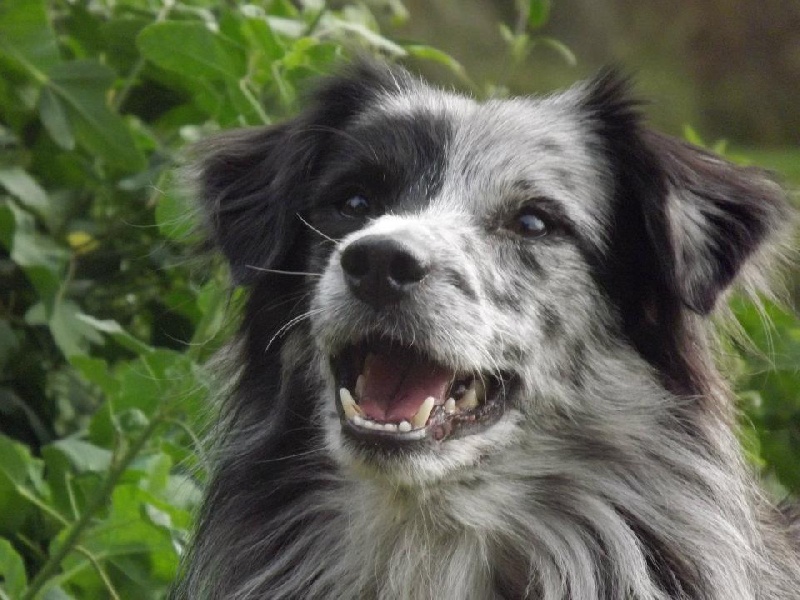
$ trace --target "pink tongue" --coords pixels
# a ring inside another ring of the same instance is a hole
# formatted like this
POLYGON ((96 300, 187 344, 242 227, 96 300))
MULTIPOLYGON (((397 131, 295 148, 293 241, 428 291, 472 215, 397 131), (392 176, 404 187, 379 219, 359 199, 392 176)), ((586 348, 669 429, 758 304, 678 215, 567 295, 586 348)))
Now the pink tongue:
POLYGON ((444 404, 445 394, 453 376, 453 372, 440 366, 422 362, 415 358, 394 353, 390 355, 378 354, 370 354, 365 364, 365 382, 361 397, 357 402, 369 419, 381 422, 399 422, 403 420, 410 421, 426 398, 433 396, 436 404, 444 404))

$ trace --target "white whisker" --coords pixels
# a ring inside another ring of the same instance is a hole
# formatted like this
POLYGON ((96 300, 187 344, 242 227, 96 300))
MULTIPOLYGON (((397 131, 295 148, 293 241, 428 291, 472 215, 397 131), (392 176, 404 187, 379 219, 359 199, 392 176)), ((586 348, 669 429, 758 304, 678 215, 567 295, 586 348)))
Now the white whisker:
POLYGON ((284 270, 272 269, 250 265, 245 265, 245 268, 260 272, 264 272, 276 274, 291 275, 303 276, 312 277, 322 277, 322 273, 314 273, 298 271, 288 271, 284 270))

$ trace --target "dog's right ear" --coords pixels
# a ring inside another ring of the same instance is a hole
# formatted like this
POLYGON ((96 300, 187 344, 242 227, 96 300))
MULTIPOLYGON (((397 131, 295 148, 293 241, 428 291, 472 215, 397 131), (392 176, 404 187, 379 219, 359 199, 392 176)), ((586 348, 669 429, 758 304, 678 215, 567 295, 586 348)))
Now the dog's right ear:
POLYGON ((222 251, 230 263, 232 276, 237 284, 250 285, 258 278, 261 268, 280 269, 302 223, 297 216, 310 208, 311 187, 335 139, 353 117, 362 112, 381 95, 412 85, 413 78, 401 69, 362 60, 322 82, 313 95, 309 108, 294 119, 279 125, 225 132, 198 145, 197 186, 203 210, 214 242, 222 251))

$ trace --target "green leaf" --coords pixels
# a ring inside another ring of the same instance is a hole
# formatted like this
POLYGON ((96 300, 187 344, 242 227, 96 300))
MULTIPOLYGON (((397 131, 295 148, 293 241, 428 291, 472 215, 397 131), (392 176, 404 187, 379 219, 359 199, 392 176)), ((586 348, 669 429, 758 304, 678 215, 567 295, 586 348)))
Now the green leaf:
POLYGON ((8 205, 13 214, 15 223, 10 252, 12 260, 22 267, 43 266, 59 273, 66 259, 66 252, 54 243, 51 238, 38 234, 34 217, 12 203, 8 205))
POLYGON ((120 390, 112 399, 112 405, 115 415, 130 409, 140 410, 149 418, 163 402, 175 399, 175 395, 180 395, 183 387, 187 389, 197 385, 190 373, 191 362, 187 357, 176 352, 160 349, 141 356, 136 360, 121 365, 116 378, 120 383, 120 390))
POLYGON ((352 38, 353 35, 360 37, 362 42, 377 50, 385 52, 391 56, 398 57, 406 56, 407 52, 403 47, 373 30, 362 24, 340 19, 323 19, 326 29, 330 29, 336 32, 344 38, 352 38))
POLYGON ((0 539, 0 582, 0 590, 4 591, 11 599, 20 597, 27 584, 27 580, 26 573, 23 561, 10 542, 4 539, 0 539))
POLYGON ((246 64, 243 52, 226 38, 208 29, 204 24, 196 22, 163 22, 147 26, 138 36, 137 43, 143 56, 160 67, 189 77, 221 81, 242 78, 246 73, 246 64))
POLYGON ((570 48, 555 38, 547 37, 536 37, 534 41, 535 44, 541 44, 552 49, 563 58, 563 59, 569 66, 573 67, 577 65, 577 58, 570 48))
POLYGON ((260 18, 247 18, 243 20, 242 31, 251 47, 261 52, 267 61, 272 61, 281 59, 284 55, 285 49, 279 38, 275 35, 266 19, 260 18))
POLYGON ((43 125, 57 145, 66 150, 73 150, 75 146, 75 138, 65 110, 60 101, 51 88, 45 86, 41 92, 39 103, 39 114, 43 125))
POLYGON ((25 315, 26 322, 32 325, 48 325, 56 343, 66 358, 87 353, 90 344, 100 345, 104 342, 104 338, 92 324, 86 322, 82 317, 87 317, 81 311, 79 306, 70 300, 58 300, 49 308, 42 303, 35 304, 25 315))
POLYGON ((75 318, 97 331, 111 336, 119 343, 123 346, 139 354, 144 354, 153 351, 153 348, 135 337, 125 330, 115 321, 111 319, 101 320, 82 313, 77 313, 75 318))
POLYGON ((78 355, 70 358, 70 362, 86 380, 96 385, 106 394, 112 394, 118 391, 119 387, 119 383, 109 371, 108 364, 103 359, 99 358, 78 355))
MULTIPOLYGON (((10 244, 4 239, 4 244, 11 246, 9 252, 12 260, 22 267, 27 277, 36 289, 41 300, 50 306, 60 286, 61 274, 67 259, 67 253, 53 242, 52 238, 40 234, 37 229, 34 217, 13 203, 8 203, 6 207, 13 216, 14 224, 10 244)), ((0 221, 5 221, 4 211, 0 211, 0 221)), ((3 223, 2 230, 6 229, 7 225, 3 223)), ((5 239, 6 234, 4 230, 2 233, 5 239)))
POLYGON ((19 494, 20 488, 26 488, 30 481, 32 472, 37 472, 40 468, 38 461, 33 458, 28 448, 0 434, 0 533, 11 533, 18 530, 31 512, 31 504, 19 494))
POLYGON ((699 134, 691 125, 685 124, 683 128, 683 134, 685 139, 689 142, 693 144, 701 147, 705 147, 705 144, 699 134))
POLYGON ((445 52, 430 46, 418 44, 412 44, 404 46, 408 53, 412 56, 435 62, 443 65, 464 80, 469 81, 465 68, 454 58, 445 52))
POLYGON ((47 13, 48 2, 44 0, 3 0, 0 4, 0 50, 21 63, 39 80, 43 79, 43 74, 60 62, 56 36, 47 13))
POLYGON ((101 473, 108 470, 111 463, 112 453, 108 450, 78 439, 72 438, 65 438, 52 443, 47 447, 60 453, 66 458, 76 471, 81 472, 87 471, 101 473))
POLYGON ((107 93, 115 77, 114 72, 98 62, 89 60, 81 60, 57 65, 48 72, 49 77, 46 86, 61 102, 71 124, 76 138, 86 149, 99 158, 127 171, 135 171, 143 168, 145 164, 144 157, 137 147, 133 138, 124 120, 109 108, 106 101, 107 93))
POLYGON ((68 594, 60 587, 53 585, 48 585, 41 597, 41 600, 76 600, 75 597, 68 594))
POLYGON ((16 166, 0 167, 0 184, 10 193, 19 199, 22 204, 35 212, 39 215, 46 215, 50 207, 50 203, 47 194, 34 178, 29 175, 24 169, 16 166))
POLYGON ((540 28, 548 22, 551 9, 551 0, 529 0, 528 11, 528 26, 534 30, 540 28))
MULTIPOLYGON (((150 571, 150 576, 161 582, 167 582, 174 577, 178 562, 178 556, 168 531, 146 518, 148 504, 161 504, 153 495, 135 485, 122 484, 115 488, 111 499, 108 516, 88 531, 85 537, 85 546, 91 551, 115 557, 145 555, 150 571)), ((72 561, 84 559, 80 556, 73 556, 72 561)))

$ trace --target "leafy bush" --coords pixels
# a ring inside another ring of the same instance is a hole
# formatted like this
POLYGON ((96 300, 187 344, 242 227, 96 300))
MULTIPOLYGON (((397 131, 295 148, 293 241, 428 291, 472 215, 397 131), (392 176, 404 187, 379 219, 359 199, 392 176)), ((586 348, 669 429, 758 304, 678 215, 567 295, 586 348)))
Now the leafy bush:
MULTIPOLYGON (((445 54, 422 44, 397 44, 379 34, 375 16, 359 4, 345 4, 335 11, 320 1, 307 0, 298 8, 287 0, 242 4, 210 1, 144 0, 4 0, 0 5, 0 201, 0 484, 0 599, 161 598, 174 575, 206 469, 200 439, 208 421, 210 377, 204 364, 230 334, 239 294, 229 292, 224 266, 190 259, 194 239, 186 205, 172 181, 182 147, 220 128, 265 124, 294 111, 304 82, 356 47, 389 57, 412 56, 441 62, 465 78, 458 64, 445 54)), ((778 314, 781 378, 774 383, 752 362, 741 370, 748 389, 767 389, 759 404, 757 391, 746 394, 758 435, 751 436, 756 457, 786 485, 800 490, 791 456, 797 456, 800 413, 792 364, 800 355, 800 327, 786 316, 778 314)), ((555 41, 527 37, 524 24, 506 38, 518 58, 534 40, 559 47, 555 41)), ((537 28, 546 20, 550 2, 535 0, 526 5, 528 27, 537 28)), ((750 306, 739 309, 750 333, 764 346, 763 329, 750 306)), ((405 13, 397 0, 372 5, 400 20, 405 13)))

